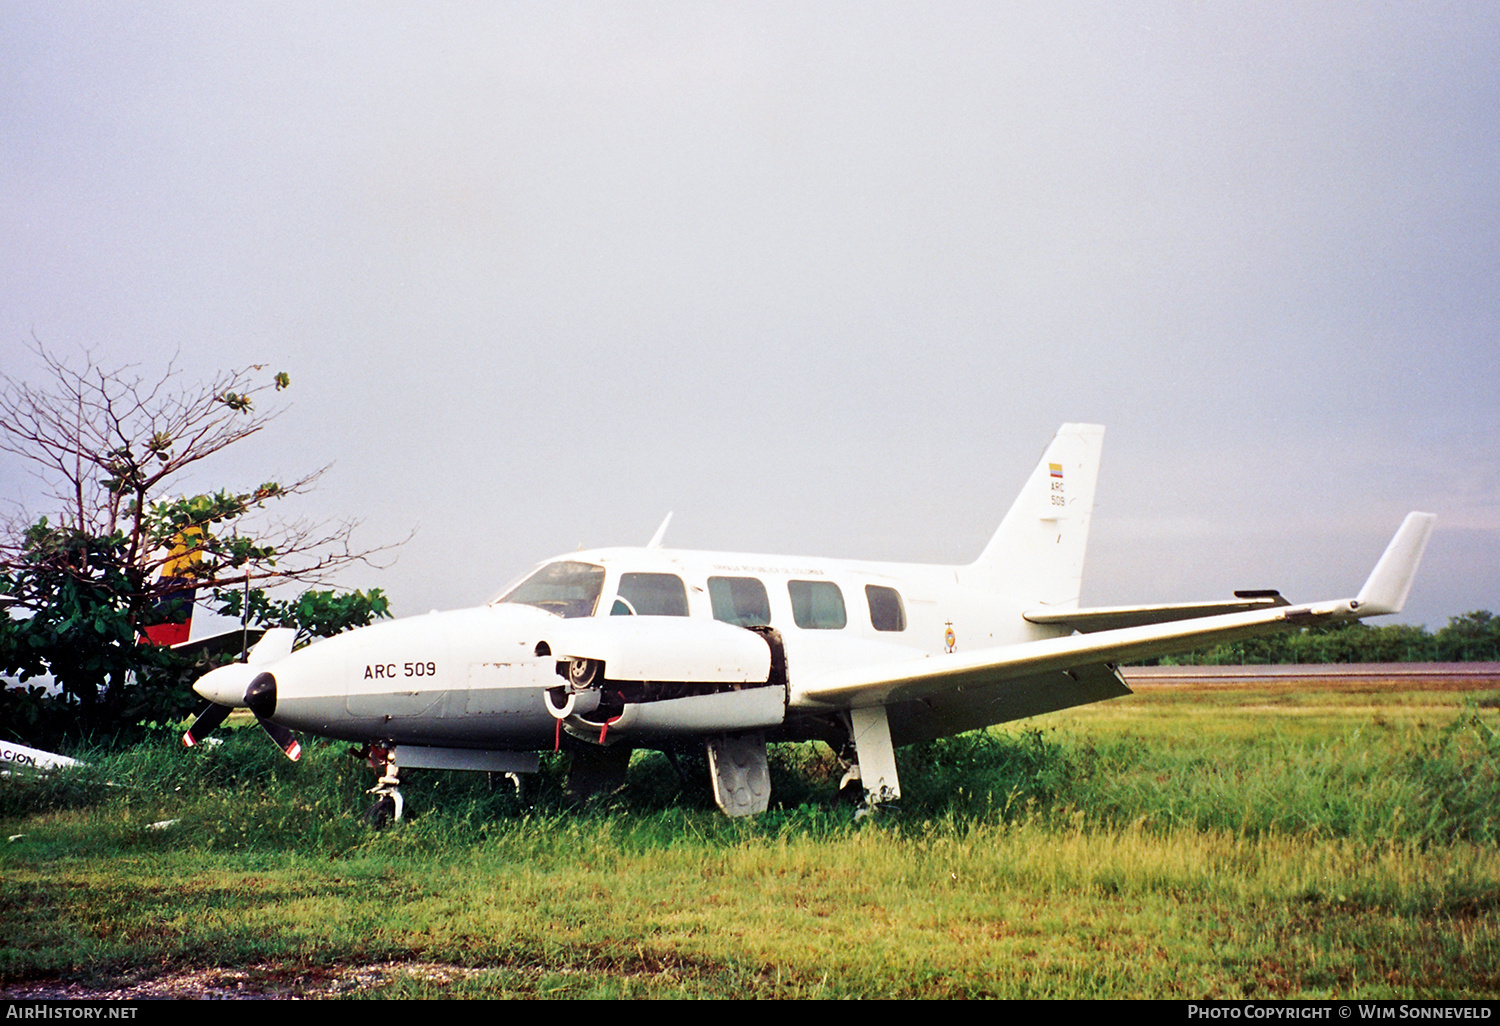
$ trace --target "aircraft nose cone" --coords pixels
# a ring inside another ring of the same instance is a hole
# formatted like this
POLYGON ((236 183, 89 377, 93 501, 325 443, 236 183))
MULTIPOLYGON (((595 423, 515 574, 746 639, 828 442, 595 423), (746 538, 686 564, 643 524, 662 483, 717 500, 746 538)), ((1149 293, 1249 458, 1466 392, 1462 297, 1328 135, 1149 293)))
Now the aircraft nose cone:
POLYGON ((243 664, 231 664, 213 670, 201 677, 194 685, 193 690, 204 698, 217 704, 232 707, 241 707, 245 705, 245 695, 247 686, 254 674, 253 669, 243 664))
POLYGON ((275 677, 270 672, 263 672, 254 677, 244 694, 244 702, 259 719, 268 719, 274 716, 277 702, 277 690, 275 677))

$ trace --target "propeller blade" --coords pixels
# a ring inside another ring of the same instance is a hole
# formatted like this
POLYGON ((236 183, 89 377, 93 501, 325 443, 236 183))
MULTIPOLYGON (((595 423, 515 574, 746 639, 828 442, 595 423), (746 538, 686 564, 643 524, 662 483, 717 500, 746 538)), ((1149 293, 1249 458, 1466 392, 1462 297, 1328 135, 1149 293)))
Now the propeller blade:
POLYGON ((186 747, 195 747, 215 729, 220 725, 232 710, 229 706, 207 701, 199 710, 196 717, 183 736, 183 742, 186 747))
POLYGON ((287 728, 266 719, 258 719, 260 725, 290 760, 297 761, 302 753, 301 746, 293 733, 287 728))

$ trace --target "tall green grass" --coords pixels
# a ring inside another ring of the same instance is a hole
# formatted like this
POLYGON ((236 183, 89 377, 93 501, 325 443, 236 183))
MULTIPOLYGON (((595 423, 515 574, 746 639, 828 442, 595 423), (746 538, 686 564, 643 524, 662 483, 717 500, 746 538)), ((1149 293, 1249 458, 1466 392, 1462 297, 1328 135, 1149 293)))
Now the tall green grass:
POLYGON ((0 784, 0 832, 21 838, 0 847, 0 985, 49 977, 103 983, 159 972, 162 965, 253 967, 292 992, 353 965, 439 963, 445 971, 393 970, 367 996, 1467 996, 1500 994, 1500 753, 1495 712, 1454 697, 1372 713, 1331 698, 1322 712, 1304 694, 1295 716, 1265 716, 1259 696, 1246 707, 1179 694, 909 747, 898 752, 904 794, 897 807, 857 822, 835 794, 842 767, 824 746, 778 746, 771 765, 778 803, 764 816, 730 821, 713 809, 703 766, 684 784, 662 755, 638 752, 621 792, 580 804, 565 794, 565 757, 548 757, 520 791, 482 774, 412 772, 403 786, 411 818, 381 833, 359 822, 373 774, 340 745, 311 741, 301 763, 291 764, 253 728, 225 731, 222 746, 186 753, 170 735, 121 751, 84 752, 89 768, 0 784))
MULTIPOLYGON (((1420 731, 1389 731, 1365 723, 1311 737, 1267 731, 1258 736, 1198 736, 1188 745, 1130 732, 1066 727, 995 728, 904 748, 898 754, 903 796, 881 819, 898 823, 1072 823, 1077 816, 1100 828, 1225 830, 1244 835, 1305 833, 1322 837, 1431 844, 1500 842, 1500 735, 1481 711, 1454 709, 1445 724, 1420 731)), ((253 728, 229 731, 221 746, 186 753, 166 736, 121 751, 84 753, 89 766, 36 777, 19 775, 0 786, 0 818, 9 823, 55 811, 80 810, 94 849, 168 818, 180 822, 141 843, 208 848, 286 847, 331 852, 368 839, 358 821, 373 774, 342 745, 311 740, 300 763, 290 763, 253 728)), ((581 804, 566 794, 566 756, 548 756, 539 775, 523 777, 519 792, 508 779, 484 774, 412 771, 402 785, 412 820, 451 833, 457 844, 487 836, 503 823, 540 817, 607 817, 659 832, 714 810, 702 760, 687 759, 687 784, 658 752, 638 752, 621 792, 581 804)), ((842 767, 821 744, 772 748, 774 809, 747 828, 763 832, 796 828, 821 836, 852 819, 834 795, 842 767)))

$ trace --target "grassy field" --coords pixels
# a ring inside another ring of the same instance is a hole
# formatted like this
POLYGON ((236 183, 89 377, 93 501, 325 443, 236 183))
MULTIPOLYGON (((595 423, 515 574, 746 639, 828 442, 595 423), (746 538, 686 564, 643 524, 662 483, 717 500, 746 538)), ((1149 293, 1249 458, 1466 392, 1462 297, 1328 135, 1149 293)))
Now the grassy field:
POLYGON ((287 764, 256 730, 234 731, 219 749, 191 753, 162 742, 92 758, 92 770, 42 780, 0 782, 0 863, 0 994, 291 994, 375 997, 1497 997, 1500 989, 1500 691, 1331 687, 1307 681, 1266 687, 1150 688, 1123 700, 901 751, 902 808, 856 824, 832 794, 838 768, 825 749, 779 748, 772 777, 783 805, 747 823, 714 812, 705 786, 686 790, 661 756, 638 754, 624 792, 577 810, 562 796, 560 760, 520 797, 480 775, 413 773, 405 789, 414 817, 378 835, 357 823, 370 773, 336 746, 311 743, 301 764, 287 764))

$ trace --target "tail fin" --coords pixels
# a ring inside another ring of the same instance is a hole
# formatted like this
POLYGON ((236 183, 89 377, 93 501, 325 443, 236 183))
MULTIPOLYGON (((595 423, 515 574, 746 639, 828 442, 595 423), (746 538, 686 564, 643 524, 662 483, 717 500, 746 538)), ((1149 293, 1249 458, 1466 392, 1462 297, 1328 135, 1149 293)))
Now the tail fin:
POLYGON ((1411 512, 1407 516, 1360 592, 1354 604, 1361 617, 1402 612, 1422 556, 1436 520, 1435 514, 1411 512))
MULTIPOLYGON (((156 602, 154 613, 164 621, 146 626, 141 630, 149 644, 170 646, 186 642, 191 637, 191 623, 196 595, 195 587, 168 594, 156 602)), ((193 569, 202 559, 198 546, 202 528, 189 527, 175 536, 173 546, 161 570, 160 577, 163 582, 172 579, 191 580, 194 576, 193 569)))
POLYGON ((1031 603, 1062 608, 1076 607, 1080 594, 1082 571, 1100 461, 1104 429, 1102 425, 1064 424, 1053 438, 1002 523, 966 576, 974 585, 1031 603))

